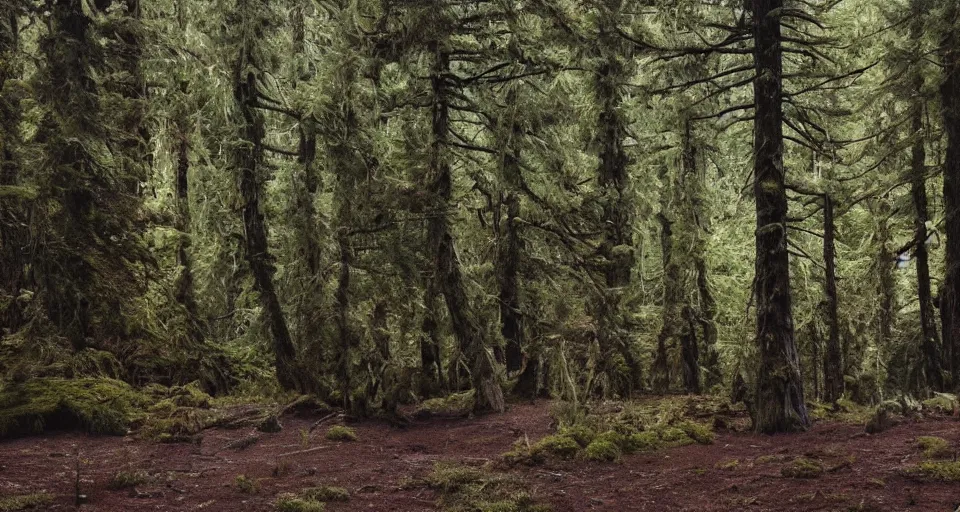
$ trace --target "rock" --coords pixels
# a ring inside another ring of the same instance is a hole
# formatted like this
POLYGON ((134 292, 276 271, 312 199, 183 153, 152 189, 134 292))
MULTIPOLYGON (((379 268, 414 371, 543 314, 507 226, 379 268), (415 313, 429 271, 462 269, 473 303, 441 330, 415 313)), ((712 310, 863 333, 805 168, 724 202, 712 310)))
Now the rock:
POLYGON ((277 416, 269 416, 261 422, 256 428, 258 431, 266 433, 276 433, 282 431, 282 426, 277 416))

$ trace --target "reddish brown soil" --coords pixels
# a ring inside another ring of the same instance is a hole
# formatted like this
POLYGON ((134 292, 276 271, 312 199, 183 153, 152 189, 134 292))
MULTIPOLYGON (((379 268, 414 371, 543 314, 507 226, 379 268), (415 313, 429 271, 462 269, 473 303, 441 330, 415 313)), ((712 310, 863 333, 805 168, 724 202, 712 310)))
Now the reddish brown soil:
MULTIPOLYGON (((436 461, 450 460, 473 464, 495 459, 524 434, 533 440, 551 432, 548 403, 513 405, 507 413, 471 419, 417 421, 402 431, 380 423, 352 424, 361 440, 352 444, 326 441, 320 428, 311 439, 306 453, 301 435, 316 419, 283 418, 284 429, 278 434, 264 434, 257 444, 240 451, 225 446, 250 432, 233 430, 207 430, 201 445, 157 444, 132 438, 96 437, 72 432, 0 442, 0 496, 45 490, 58 496, 52 510, 73 510, 77 449, 81 455, 81 486, 89 501, 80 510, 105 512, 162 510, 270 511, 277 494, 319 484, 347 487, 352 496, 348 503, 329 503, 327 510, 400 511, 436 510, 434 493, 423 488, 401 488, 401 481, 427 474, 436 461), (120 469, 146 470, 157 482, 126 490, 108 490, 108 481, 120 469), (242 494, 233 483, 240 473, 261 482, 257 494, 242 494)), ((540 467, 521 467, 511 471, 558 511, 688 510, 693 511, 747 510, 803 510, 954 511, 960 501, 960 484, 941 483, 904 476, 900 471, 920 461, 914 438, 932 434, 960 444, 960 422, 946 418, 904 424, 878 435, 865 435, 859 426, 823 422, 805 434, 762 436, 745 433, 720 433, 712 446, 686 446, 649 455, 625 456, 621 463, 552 462, 540 467), (829 471, 818 479, 802 480, 781 477, 780 470, 791 457, 802 455, 822 460, 829 471), (735 459, 736 467, 723 467, 735 459)))

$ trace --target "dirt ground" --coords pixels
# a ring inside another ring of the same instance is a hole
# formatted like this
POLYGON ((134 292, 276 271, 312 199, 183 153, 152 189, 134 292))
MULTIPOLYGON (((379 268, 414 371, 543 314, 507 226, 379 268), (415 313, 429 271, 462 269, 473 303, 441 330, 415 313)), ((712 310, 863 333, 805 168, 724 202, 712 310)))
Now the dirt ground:
MULTIPOLYGON (((353 424, 358 442, 330 442, 319 428, 307 442, 303 434, 318 418, 284 417, 282 432, 262 435, 258 443, 241 450, 227 445, 251 433, 246 430, 207 430, 200 444, 157 444, 128 437, 99 437, 76 433, 59 433, 0 442, 0 496, 45 491, 57 496, 49 510, 74 510, 77 458, 79 451, 80 489, 88 498, 79 510, 105 512, 132 511, 271 511, 277 495, 320 484, 344 487, 352 494, 349 502, 328 504, 329 511, 437 511, 435 493, 423 487, 403 486, 403 482, 428 474, 437 461, 455 461, 474 466, 496 459, 524 435, 532 441, 552 432, 548 402, 513 404, 505 414, 466 419, 422 419, 401 430, 376 422, 353 424), (132 488, 112 490, 107 485, 119 470, 144 470, 154 481, 132 488), (242 493, 235 483, 239 474, 259 483, 257 493, 242 493)), ((718 432, 715 444, 680 447, 651 454, 627 455, 618 464, 577 461, 548 461, 545 465, 507 470, 556 511, 660 511, 795 510, 954 511, 960 503, 960 484, 936 482, 905 475, 902 470, 922 460, 914 439, 920 435, 939 436, 960 447, 960 423, 954 417, 909 422, 877 435, 867 435, 859 425, 820 422, 809 433, 763 436, 740 432, 718 432), (827 471, 816 479, 784 478, 780 469, 794 456, 820 459, 827 471)))

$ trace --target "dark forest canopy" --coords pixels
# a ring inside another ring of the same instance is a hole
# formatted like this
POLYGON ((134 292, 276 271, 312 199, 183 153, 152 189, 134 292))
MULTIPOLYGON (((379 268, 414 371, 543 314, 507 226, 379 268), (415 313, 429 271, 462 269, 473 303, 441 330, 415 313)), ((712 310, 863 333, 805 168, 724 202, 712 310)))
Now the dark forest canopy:
POLYGON ((573 400, 681 392, 729 395, 747 404, 757 432, 808 428, 807 402, 848 399, 869 405, 901 393, 919 397, 960 388, 960 11, 952 0, 552 1, 326 0, 0 0, 0 390, 41 377, 111 377, 135 385, 200 383, 210 393, 279 389, 311 394, 360 416, 395 413, 398 404, 473 389, 476 411, 502 411, 509 395, 573 400))

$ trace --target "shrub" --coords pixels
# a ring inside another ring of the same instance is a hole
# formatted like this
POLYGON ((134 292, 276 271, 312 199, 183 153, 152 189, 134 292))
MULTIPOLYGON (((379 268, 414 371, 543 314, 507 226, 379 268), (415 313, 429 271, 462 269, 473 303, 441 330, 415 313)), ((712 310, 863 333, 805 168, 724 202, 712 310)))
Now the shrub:
POLYGON ((351 428, 345 426, 341 426, 334 426, 326 431, 325 438, 332 441, 357 441, 357 437, 355 431, 351 428))

